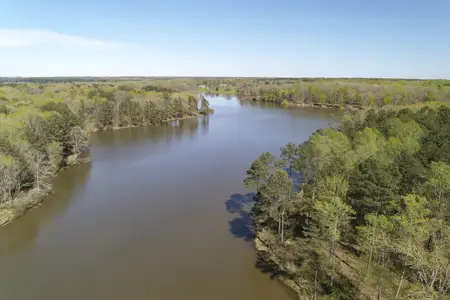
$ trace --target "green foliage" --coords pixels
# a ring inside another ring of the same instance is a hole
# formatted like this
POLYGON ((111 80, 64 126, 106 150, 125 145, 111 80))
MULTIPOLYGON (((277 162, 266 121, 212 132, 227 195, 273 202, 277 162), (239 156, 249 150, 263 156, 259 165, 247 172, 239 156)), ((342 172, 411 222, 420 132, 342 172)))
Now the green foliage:
POLYGON ((275 156, 271 155, 273 154, 269 152, 263 152, 258 158, 266 167, 270 169, 276 165, 276 160, 275 156))
POLYGON ((336 174, 351 167, 354 163, 354 158, 350 140, 346 137, 344 133, 331 128, 327 128, 314 133, 309 140, 301 145, 299 151, 300 157, 294 164, 294 168, 305 173, 305 175, 309 180, 322 175, 324 172, 336 174))
POLYGON ((188 97, 188 103, 189 111, 193 112, 197 112, 198 110, 198 102, 196 98, 194 96, 190 95, 188 97))
POLYGON ((429 200, 429 206, 430 210, 437 218, 442 219, 449 220, 450 216, 450 165, 446 163, 442 162, 432 162, 427 175, 428 180, 423 184, 421 188, 423 194, 426 195, 429 200))
MULTIPOLYGON (((226 81, 227 85, 230 89, 236 90, 240 98, 247 99, 252 99, 281 104, 285 102, 291 103, 312 104, 339 107, 343 105, 351 105, 356 107, 367 106, 373 106, 378 107, 394 105, 402 105, 418 103, 426 103, 436 101, 447 101, 448 89, 449 84, 445 85, 423 84, 424 82, 410 81, 367 79, 314 79, 303 78, 299 79, 245 79, 211 80, 205 81, 210 90, 214 90, 213 86, 218 86, 226 81)), ((218 91, 222 90, 217 88, 218 91)))
MULTIPOLYGON (((404 299, 446 299, 450 290, 450 209, 449 204, 450 198, 450 107, 433 105, 416 111, 408 110, 368 110, 364 117, 347 115, 339 129, 328 128, 319 130, 300 146, 290 143, 281 148, 281 160, 277 162, 270 153, 263 153, 250 169, 262 169, 266 179, 258 191, 257 200, 252 210, 252 216, 258 238, 269 244, 271 259, 288 271, 287 278, 301 282, 306 294, 314 289, 319 292, 321 297, 359 297, 362 291, 373 291, 369 298, 404 299), (345 271, 338 261, 345 251, 342 245, 360 250, 361 257, 353 256, 349 260, 356 268, 345 271), (292 166, 302 179, 298 192, 292 188, 294 176, 288 176, 280 167, 292 166)), ((400 89, 391 96, 392 101, 404 101, 405 93, 400 89)), ((353 90, 340 89, 337 102, 347 94, 355 95, 353 90)), ((317 94, 317 86, 311 86, 311 93, 317 94)))
MULTIPOLYGON (((373 255, 380 255, 382 251, 391 247, 392 247, 392 240, 394 227, 392 223, 389 218, 384 215, 372 214, 366 214, 365 217, 365 225, 356 227, 358 234, 358 244, 361 250, 369 255, 368 262, 368 267, 372 263, 373 255)), ((381 262, 378 259, 377 262, 381 262)))
MULTIPOLYGON (((159 124, 164 121, 189 115, 198 115, 197 100, 191 95, 176 93, 175 89, 156 84, 138 84, 134 83, 120 84, 89 83, 83 84, 61 84, 53 85, 17 84, 0 87, 0 120, 3 124, 0 128, 0 174, 2 187, 0 197, 0 204, 7 202, 13 205, 14 200, 20 193, 33 188, 38 191, 38 195, 49 192, 50 186, 48 179, 61 167, 70 163, 76 163, 78 159, 89 147, 88 137, 89 131, 121 127, 140 126, 151 124, 159 124)), ((211 112, 209 106, 203 109, 204 115, 211 112)))
POLYGON ((201 96, 201 104, 200 113, 204 115, 205 115, 209 114, 213 112, 211 108, 210 110, 209 103, 209 101, 203 96, 201 96))
POLYGON ((287 165, 289 169, 289 176, 293 175, 292 174, 292 168, 295 161, 298 158, 299 154, 297 145, 293 143, 289 143, 285 145, 287 146, 281 148, 281 158, 287 165))
POLYGON ((358 131, 355 136, 353 141, 357 159, 361 161, 366 160, 371 157, 376 156, 379 151, 383 149, 386 142, 384 136, 376 129, 365 127, 362 131, 358 131))
POLYGON ((260 184, 268 177, 269 173, 269 168, 263 163, 261 159, 256 159, 252 164, 250 168, 247 171, 247 176, 244 180, 244 182, 245 186, 249 187, 250 186, 255 185, 258 192, 260 184))

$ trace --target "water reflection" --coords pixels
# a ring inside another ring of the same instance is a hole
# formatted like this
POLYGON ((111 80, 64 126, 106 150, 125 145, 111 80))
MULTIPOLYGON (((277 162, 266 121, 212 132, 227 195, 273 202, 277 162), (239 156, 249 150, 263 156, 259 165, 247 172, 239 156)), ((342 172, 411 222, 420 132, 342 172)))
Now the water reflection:
POLYGON ((92 142, 94 146, 111 147, 127 145, 132 146, 139 146, 150 143, 164 141, 169 144, 175 141, 179 141, 187 136, 192 140, 196 140, 200 131, 203 135, 208 132, 209 121, 209 117, 196 117, 191 119, 174 120, 159 126, 151 126, 135 128, 126 128, 113 131, 101 132, 94 133, 92 136, 92 142))
POLYGON ((54 221, 54 217, 60 214, 67 208, 74 193, 80 188, 82 189, 91 169, 91 164, 83 164, 65 170, 59 174, 52 182, 54 189, 54 193, 45 200, 41 207, 32 210, 26 213, 24 217, 16 220, 0 230, 0 260, 11 253, 15 253, 33 244, 35 239, 39 233, 41 227, 50 222, 54 221))
POLYGON ((345 111, 335 108, 304 107, 286 106, 269 102, 248 100, 244 100, 232 95, 222 95, 218 96, 205 94, 205 96, 209 101, 212 107, 217 106, 229 106, 238 105, 244 108, 267 110, 274 111, 282 111, 290 116, 311 119, 323 118, 329 120, 330 125, 335 125, 337 120, 341 118, 344 112, 345 111))
POLYGON ((207 135, 209 131, 209 126, 210 116, 203 116, 205 117, 201 117, 201 131, 203 136, 207 135))

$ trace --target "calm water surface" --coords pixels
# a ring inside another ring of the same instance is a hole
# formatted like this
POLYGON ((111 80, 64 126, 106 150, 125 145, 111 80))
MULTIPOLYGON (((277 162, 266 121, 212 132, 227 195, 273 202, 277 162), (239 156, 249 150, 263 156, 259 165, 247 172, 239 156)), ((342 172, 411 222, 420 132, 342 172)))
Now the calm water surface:
POLYGON ((77 166, 63 171, 54 181, 54 194, 39 208, 33 210, 0 231, 0 300, 89 300, 149 299, 154 300, 184 299, 189 300, 215 299, 220 300, 291 300, 293 295, 286 288, 254 267, 255 254, 250 241, 249 222, 246 212, 245 194, 251 192, 242 186, 245 170, 261 152, 270 151, 278 153, 279 147, 291 141, 300 143, 318 128, 327 126, 336 111, 323 109, 285 109, 261 104, 243 103, 234 98, 212 97, 209 102, 216 112, 211 116, 174 122, 165 126, 129 129, 94 134, 92 140, 92 164, 77 166))

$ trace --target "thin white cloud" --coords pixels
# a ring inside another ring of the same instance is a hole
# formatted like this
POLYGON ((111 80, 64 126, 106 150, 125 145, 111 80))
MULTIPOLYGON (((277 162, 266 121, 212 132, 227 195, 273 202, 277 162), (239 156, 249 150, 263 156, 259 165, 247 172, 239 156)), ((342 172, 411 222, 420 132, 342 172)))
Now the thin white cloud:
POLYGON ((64 34, 46 30, 37 30, 15 29, 0 29, 0 47, 27 47, 39 45, 51 45, 84 48, 105 48, 125 46, 135 46, 135 45, 114 41, 109 41, 64 34))

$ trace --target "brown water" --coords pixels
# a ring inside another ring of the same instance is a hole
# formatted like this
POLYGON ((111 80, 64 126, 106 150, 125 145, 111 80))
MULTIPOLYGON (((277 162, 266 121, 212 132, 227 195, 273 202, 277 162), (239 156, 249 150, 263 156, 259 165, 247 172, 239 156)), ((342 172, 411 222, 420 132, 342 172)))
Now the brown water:
POLYGON ((213 97, 210 101, 216 112, 211 116, 174 122, 166 126, 129 129, 94 134, 92 140, 92 164, 77 166, 63 171, 54 181, 54 194, 39 208, 33 210, 0 231, 0 300, 74 300, 103 299, 114 300, 135 299, 168 300, 173 299, 200 300, 204 299, 231 300, 287 300, 292 298, 292 293, 255 267, 255 253, 252 248, 245 194, 250 193, 242 185, 245 170, 262 151, 273 151, 278 153, 279 147, 290 141, 302 142, 318 128, 327 126, 335 111, 323 109, 285 109, 259 104, 243 103, 234 98, 213 97))

